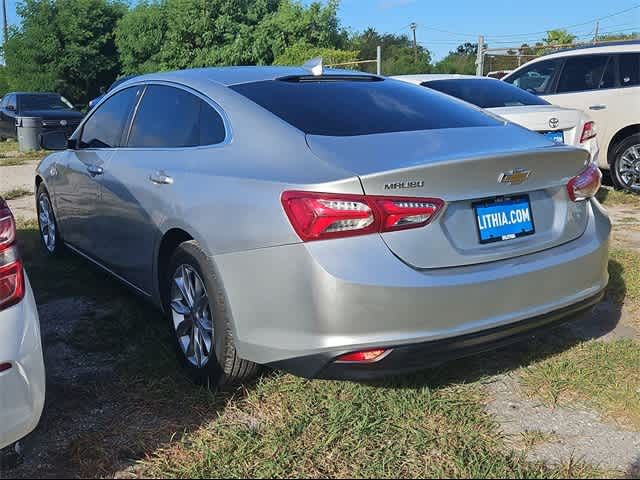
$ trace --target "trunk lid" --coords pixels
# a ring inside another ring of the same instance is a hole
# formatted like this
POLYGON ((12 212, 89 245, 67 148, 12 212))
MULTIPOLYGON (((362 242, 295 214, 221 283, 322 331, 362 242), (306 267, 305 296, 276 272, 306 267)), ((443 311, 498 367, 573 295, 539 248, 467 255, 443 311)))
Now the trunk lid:
POLYGON ((494 108, 488 110, 506 119, 511 122, 537 132, 544 132, 562 130, 564 135, 564 142, 571 145, 577 144, 576 133, 581 120, 582 112, 578 110, 559 107, 552 105, 541 105, 537 106, 518 106, 494 108), (557 119, 557 124, 553 121, 557 119))
POLYGON ((584 168, 590 157, 586 151, 552 143, 543 137, 513 125, 490 127, 461 128, 348 137, 307 136, 308 145, 318 157, 359 175, 365 194, 376 195, 442 198, 447 204, 437 220, 423 228, 385 233, 381 236, 394 254, 415 268, 436 268, 467 265, 509 258, 551 248, 579 237, 585 231, 587 218, 585 204, 570 201, 566 189, 567 182, 584 168), (521 194, 529 196, 535 230, 534 234, 510 240, 481 245, 473 204, 480 200, 508 197, 521 194), (515 169, 530 170, 530 177, 521 184, 513 185, 498 182, 500 176, 515 169))

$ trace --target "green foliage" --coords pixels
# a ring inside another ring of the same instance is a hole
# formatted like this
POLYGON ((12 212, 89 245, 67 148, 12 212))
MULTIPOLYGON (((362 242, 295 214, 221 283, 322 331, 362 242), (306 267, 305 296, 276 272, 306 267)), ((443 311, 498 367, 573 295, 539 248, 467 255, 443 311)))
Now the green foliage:
POLYGON ((99 85, 109 83, 117 76, 120 66, 114 43, 114 27, 127 10, 123 3, 111 0, 26 0, 16 8, 22 20, 22 26, 11 31, 5 50, 6 70, 9 90, 56 91, 76 102, 86 102, 98 93, 99 85))
POLYGON ((447 56, 435 65, 435 72, 445 74, 462 74, 473 75, 476 71, 476 55, 467 55, 454 52, 450 52, 447 56))
POLYGON ((547 46, 564 45, 572 44, 576 38, 576 36, 570 33, 565 30, 551 30, 547 32, 547 36, 544 40, 544 42, 547 46))
POLYGON ((310 45, 319 49, 335 49, 344 44, 347 35, 340 29, 337 14, 337 2, 332 0, 325 5, 315 2, 307 6, 292 0, 161 0, 153 3, 142 3, 133 8, 118 25, 116 32, 116 40, 125 73, 140 73, 152 71, 223 65, 238 65, 271 64, 288 49, 296 45, 310 45))
MULTIPOLYGON (((358 59, 363 60, 371 60, 376 59, 378 45, 382 46, 382 70, 384 75, 393 75, 423 73, 429 73, 432 69, 430 52, 422 46, 418 45, 418 61, 416 62, 412 43, 406 35, 380 34, 374 28, 369 28, 362 33, 354 36, 351 40, 349 49, 358 51, 358 59)), ((360 67, 364 71, 375 72, 375 63, 360 67)))
POLYGON ((315 57, 322 57, 325 66, 342 63, 353 62, 357 60, 358 52, 328 48, 318 48, 306 42, 300 42, 288 48, 280 55, 275 59, 274 64, 279 65, 301 65, 308 60, 315 57))

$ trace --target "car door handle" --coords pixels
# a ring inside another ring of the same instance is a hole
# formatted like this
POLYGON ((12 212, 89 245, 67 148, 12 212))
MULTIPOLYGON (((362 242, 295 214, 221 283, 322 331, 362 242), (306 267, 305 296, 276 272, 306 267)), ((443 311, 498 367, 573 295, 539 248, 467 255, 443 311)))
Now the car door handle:
POLYGON ((94 165, 89 165, 88 167, 87 165, 87 170, 90 174, 90 175, 95 177, 96 176, 103 175, 104 171, 103 167, 94 165))
POLYGON ((166 174, 165 172, 160 171, 150 175, 149 178, 152 183, 160 185, 169 185, 173 184, 173 178, 166 174))
POLYGON ((607 106, 602 104, 598 105, 593 105, 588 108, 591 110, 603 110, 607 108, 607 106))

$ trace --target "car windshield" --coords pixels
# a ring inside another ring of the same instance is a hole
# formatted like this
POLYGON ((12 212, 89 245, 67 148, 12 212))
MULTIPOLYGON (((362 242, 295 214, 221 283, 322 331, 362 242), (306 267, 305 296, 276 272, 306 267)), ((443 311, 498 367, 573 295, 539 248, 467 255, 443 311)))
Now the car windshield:
POLYGON ((471 79, 458 79, 436 80, 424 82, 422 85, 452 96, 473 104, 482 108, 491 108, 532 105, 548 105, 548 102, 526 91, 507 83, 498 80, 480 79, 471 79))
POLYGON ((394 80, 383 80, 376 77, 345 79, 334 75, 321 78, 271 80, 233 85, 233 89, 307 134, 330 136, 353 136, 395 132, 499 125, 497 121, 482 112, 427 89, 394 80))
POLYGON ((70 109, 74 107, 65 98, 60 95, 54 94, 28 94, 19 96, 20 106, 21 110, 55 110, 70 109))

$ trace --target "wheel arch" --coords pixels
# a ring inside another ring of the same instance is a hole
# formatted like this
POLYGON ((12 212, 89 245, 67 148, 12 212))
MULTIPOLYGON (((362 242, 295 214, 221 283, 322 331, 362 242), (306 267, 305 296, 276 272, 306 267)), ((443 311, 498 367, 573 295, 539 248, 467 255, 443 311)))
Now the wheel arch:
POLYGON ((167 272, 168 264, 172 254, 179 245, 184 242, 194 240, 194 237, 185 230, 181 228, 176 227, 170 229, 165 232, 159 244, 156 256, 155 280, 156 284, 156 290, 160 306, 164 309, 164 301, 163 280, 167 272))
POLYGON ((618 144, 626 138, 631 135, 636 133, 640 133, 640 124, 633 124, 625 127, 621 129, 612 137, 608 147, 607 154, 607 161, 610 166, 612 165, 615 159, 613 155, 618 144))

